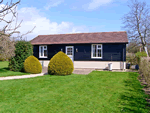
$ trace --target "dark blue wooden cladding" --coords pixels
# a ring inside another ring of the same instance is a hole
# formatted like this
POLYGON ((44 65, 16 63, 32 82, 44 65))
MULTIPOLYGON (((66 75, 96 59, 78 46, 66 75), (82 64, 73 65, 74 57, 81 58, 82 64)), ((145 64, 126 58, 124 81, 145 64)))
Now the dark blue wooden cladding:
POLYGON ((50 60, 57 52, 61 51, 61 48, 63 52, 66 53, 66 46, 74 46, 74 61, 126 61, 126 44, 124 43, 105 43, 103 44, 102 45, 102 59, 91 58, 91 44, 59 44, 47 45, 48 53, 48 58, 39 58, 39 46, 37 45, 35 45, 33 49, 34 53, 34 56, 38 58, 40 60, 50 60), (75 50, 77 49, 78 51, 75 50))

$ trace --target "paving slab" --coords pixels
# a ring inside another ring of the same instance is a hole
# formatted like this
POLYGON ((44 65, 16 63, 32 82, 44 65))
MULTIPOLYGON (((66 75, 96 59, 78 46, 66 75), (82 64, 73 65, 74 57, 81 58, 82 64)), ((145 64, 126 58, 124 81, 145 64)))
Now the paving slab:
MULTIPOLYGON (((75 68, 73 72, 75 74, 88 74, 94 70, 96 69, 90 68, 75 68)), ((48 73, 47 70, 48 70, 47 67, 43 67, 42 72, 43 73, 47 74, 48 73)))
POLYGON ((73 72, 75 74, 85 74, 85 75, 90 73, 94 70, 96 69, 90 68, 75 68, 73 72))

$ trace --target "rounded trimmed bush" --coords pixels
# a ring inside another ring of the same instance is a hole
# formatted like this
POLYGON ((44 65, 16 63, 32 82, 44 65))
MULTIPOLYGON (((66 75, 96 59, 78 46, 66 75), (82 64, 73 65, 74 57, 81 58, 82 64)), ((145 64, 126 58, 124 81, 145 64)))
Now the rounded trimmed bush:
POLYGON ((38 59, 37 58, 33 56, 29 56, 25 61, 24 64, 24 68, 25 72, 35 74, 43 72, 42 71, 42 66, 38 59))
POLYGON ((72 74, 72 73, 74 69, 73 63, 71 59, 64 53, 61 51, 59 52, 52 57, 48 66, 48 74, 55 75, 68 75, 72 74))

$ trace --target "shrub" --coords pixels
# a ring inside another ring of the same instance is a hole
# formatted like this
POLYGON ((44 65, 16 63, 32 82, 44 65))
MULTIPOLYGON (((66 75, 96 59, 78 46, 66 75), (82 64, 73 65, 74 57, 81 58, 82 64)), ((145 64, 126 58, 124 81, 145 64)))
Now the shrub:
POLYGON ((148 60, 146 59, 142 59, 142 63, 141 61, 139 68, 139 72, 144 76, 146 83, 147 81, 148 86, 150 86, 150 65, 148 60))
MULTIPOLYGON (((7 59, 5 59, 1 57, 0 57, 0 61, 5 61, 7 59)), ((1 53, 0 55, 1 56, 1 53)))
POLYGON ((43 72, 42 71, 42 67, 39 61, 36 57, 32 56, 30 56, 25 60, 24 64, 24 68, 25 72, 35 74, 43 72))
POLYGON ((137 64, 140 66, 141 57, 147 57, 147 54, 144 52, 137 52, 136 55, 137 64))
POLYGON ((64 53, 61 51, 59 52, 52 57, 48 66, 48 73, 52 75, 68 75, 72 74, 73 70, 74 69, 72 60, 64 53))
POLYGON ((136 65, 137 64, 136 57, 134 53, 127 53, 126 56, 126 62, 130 63, 132 65, 136 65))
POLYGON ((31 55, 33 55, 33 48, 30 42, 22 41, 18 41, 15 45, 16 50, 15 51, 15 56, 10 59, 9 62, 9 66, 10 70, 14 71, 18 71, 23 72, 24 71, 24 67, 23 62, 24 64, 25 59, 31 55))

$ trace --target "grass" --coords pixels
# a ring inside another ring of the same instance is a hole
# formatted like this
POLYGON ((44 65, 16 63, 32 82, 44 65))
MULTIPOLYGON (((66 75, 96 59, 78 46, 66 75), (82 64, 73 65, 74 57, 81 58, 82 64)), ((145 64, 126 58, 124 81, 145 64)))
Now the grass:
POLYGON ((11 71, 10 71, 8 67, 8 62, 7 61, 3 61, 5 62, 0 61, 0 77, 12 76, 21 75, 26 75, 30 73, 17 72, 11 71))
POLYGON ((142 90, 142 87, 137 79, 138 73, 134 72, 106 72, 94 71, 87 75, 78 75, 74 74, 67 76, 60 76, 44 75, 46 76, 32 78, 1 81, 0 84, 0 112, 12 112, 25 113, 29 112, 36 113, 73 113, 71 112, 80 113, 117 113, 121 112, 134 113, 148 113, 149 109, 145 100, 146 96, 142 90))

